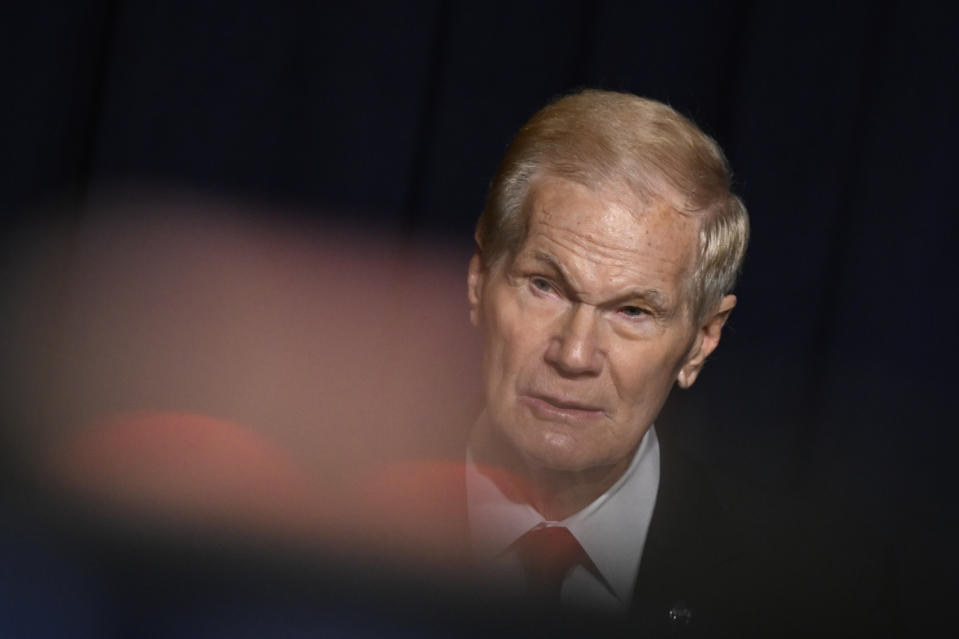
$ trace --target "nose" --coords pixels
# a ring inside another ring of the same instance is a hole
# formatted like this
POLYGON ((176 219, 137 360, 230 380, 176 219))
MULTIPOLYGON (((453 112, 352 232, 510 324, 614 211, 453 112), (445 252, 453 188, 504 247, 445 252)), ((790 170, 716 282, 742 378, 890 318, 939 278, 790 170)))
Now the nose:
POLYGON ((573 376, 598 375, 602 368, 602 350, 599 343, 599 319, 592 307, 582 304, 575 304, 563 315, 555 335, 553 335, 548 346, 546 356, 547 361, 563 374, 573 376))

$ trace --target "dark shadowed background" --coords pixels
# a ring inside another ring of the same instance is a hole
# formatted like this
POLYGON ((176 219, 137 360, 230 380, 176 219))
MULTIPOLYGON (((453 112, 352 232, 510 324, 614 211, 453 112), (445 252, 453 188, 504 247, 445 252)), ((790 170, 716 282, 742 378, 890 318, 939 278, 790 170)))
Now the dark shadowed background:
MULTIPOLYGON (((262 226, 372 229, 390 245, 436 245, 464 284, 472 230, 489 180, 513 132, 551 97, 585 86, 629 91, 664 101, 693 119, 725 148, 752 221, 752 240, 734 312, 721 346, 693 390, 674 394, 661 420, 689 450, 773 487, 837 500, 879 533, 894 549, 905 623, 914 629, 927 621, 929 606, 943 595, 956 518, 955 495, 957 295, 954 252, 959 239, 956 197, 958 19, 934 3, 891 2, 801 3, 682 1, 430 2, 354 3, 177 0, 163 1, 36 2, 3 9, 1 22, 3 96, 0 100, 0 210, 7 239, 49 229, 82 228, 92 207, 118 193, 171 192, 238 204, 262 226)), ((17 373, 26 355, 14 326, 1 339, 6 427, 22 430, 24 381, 17 373)), ((454 299, 444 311, 454 325, 467 322, 454 299)), ((3 320, 13 326, 19 314, 7 306, 3 320)), ((8 281, 20 265, 5 258, 8 281)), ((20 239, 5 242, 7 257, 20 239)))

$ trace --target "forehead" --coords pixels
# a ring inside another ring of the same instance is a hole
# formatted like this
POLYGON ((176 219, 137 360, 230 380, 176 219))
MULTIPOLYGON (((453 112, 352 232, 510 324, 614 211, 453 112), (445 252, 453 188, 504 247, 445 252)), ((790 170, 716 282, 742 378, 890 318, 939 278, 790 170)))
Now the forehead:
POLYGON ((698 239, 698 219, 678 212, 664 202, 644 203, 626 193, 611 189, 593 190, 576 182, 544 175, 532 183, 526 204, 529 223, 527 238, 517 257, 528 258, 544 252, 552 255, 572 269, 582 271, 583 275, 610 281, 610 285, 636 285, 655 286, 671 296, 680 296, 682 287, 693 266, 698 239))

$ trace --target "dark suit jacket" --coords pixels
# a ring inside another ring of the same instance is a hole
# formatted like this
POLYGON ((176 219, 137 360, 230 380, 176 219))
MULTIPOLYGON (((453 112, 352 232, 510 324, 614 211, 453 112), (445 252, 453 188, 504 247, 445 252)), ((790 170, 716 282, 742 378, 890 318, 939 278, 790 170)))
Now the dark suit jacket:
POLYGON ((661 437, 661 477, 659 491, 637 580, 631 615, 643 637, 675 636, 712 637, 854 636, 881 637, 893 634, 889 583, 879 554, 863 536, 852 532, 842 516, 824 516, 821 509, 810 509, 799 502, 773 495, 728 479, 695 462, 661 437))
MULTIPOLYGON (((627 630, 627 637, 882 637, 894 635, 892 589, 880 549, 842 513, 819 504, 812 505, 739 481, 688 456, 660 432, 661 474, 658 494, 640 566, 628 620, 609 624, 611 631, 627 630)), ((448 500, 465 499, 463 484, 451 490, 451 482, 444 485, 448 500)))

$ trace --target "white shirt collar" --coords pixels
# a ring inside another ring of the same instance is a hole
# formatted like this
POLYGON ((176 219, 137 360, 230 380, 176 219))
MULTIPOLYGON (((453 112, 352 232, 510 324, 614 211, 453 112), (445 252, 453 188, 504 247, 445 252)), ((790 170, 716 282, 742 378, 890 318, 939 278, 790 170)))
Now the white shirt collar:
POLYGON ((530 505, 509 500, 493 481, 479 471, 468 450, 466 469, 467 502, 470 533, 474 557, 480 561, 491 560, 501 554, 517 539, 530 529, 541 524, 566 526, 580 543, 621 603, 627 605, 631 599, 658 489, 660 467, 659 446, 654 427, 650 427, 640 444, 629 467, 611 488, 582 510, 560 522, 544 522, 543 517, 530 505))

